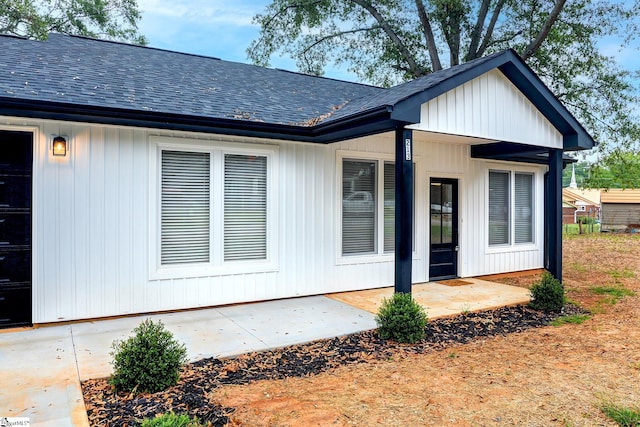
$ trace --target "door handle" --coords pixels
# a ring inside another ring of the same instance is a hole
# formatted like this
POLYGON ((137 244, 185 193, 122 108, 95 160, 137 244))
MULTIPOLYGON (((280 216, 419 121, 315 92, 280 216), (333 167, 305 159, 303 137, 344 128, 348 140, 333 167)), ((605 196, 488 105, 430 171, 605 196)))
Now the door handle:
POLYGON ((454 249, 455 252, 458 252, 459 251, 459 247, 457 244, 454 249))

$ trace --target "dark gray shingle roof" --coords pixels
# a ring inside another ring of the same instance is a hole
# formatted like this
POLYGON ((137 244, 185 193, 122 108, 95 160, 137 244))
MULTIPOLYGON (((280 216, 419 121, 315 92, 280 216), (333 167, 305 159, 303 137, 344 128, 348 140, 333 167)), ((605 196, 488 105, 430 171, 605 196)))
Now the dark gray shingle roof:
POLYGON ((142 111, 152 111, 202 117, 260 121, 271 123, 304 125, 332 112, 355 99, 371 96, 385 90, 376 87, 226 61, 200 56, 58 34, 50 34, 48 41, 36 41, 4 36, 0 38, 0 97, 67 103, 82 106, 95 106, 142 111))
POLYGON ((0 114, 211 132, 218 132, 326 143, 394 129, 399 125, 418 122, 421 104, 496 67, 519 88, 565 137, 565 149, 592 148, 595 142, 581 125, 514 51, 508 50, 446 69, 388 89, 205 57, 119 43, 51 33, 47 41, 35 41, 9 36, 0 36, 0 114))

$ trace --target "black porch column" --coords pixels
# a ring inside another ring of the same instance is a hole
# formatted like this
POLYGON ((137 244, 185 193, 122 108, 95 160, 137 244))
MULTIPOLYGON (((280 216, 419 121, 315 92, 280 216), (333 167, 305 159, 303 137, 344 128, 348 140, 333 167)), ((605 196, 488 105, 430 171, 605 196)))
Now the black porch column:
POLYGON ((549 149, 549 171, 546 176, 545 191, 545 216, 544 220, 545 228, 545 247, 546 251, 545 258, 549 272, 558 280, 562 281, 562 189, 563 151, 558 149, 549 149))
POLYGON ((395 293, 411 293, 412 285, 412 259, 413 215, 413 178, 412 131, 400 127, 396 129, 395 140, 395 293))

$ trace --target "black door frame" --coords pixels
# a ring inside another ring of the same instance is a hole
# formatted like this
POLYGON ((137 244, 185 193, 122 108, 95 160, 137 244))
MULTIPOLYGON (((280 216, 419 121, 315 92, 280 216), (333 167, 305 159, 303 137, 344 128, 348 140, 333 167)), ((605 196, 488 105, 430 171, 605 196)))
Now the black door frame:
POLYGON ((459 277, 458 273, 459 235, 459 178, 434 177, 429 178, 428 209, 428 227, 429 233, 428 238, 429 252, 428 277, 429 281, 436 280, 455 278, 459 277), (433 183, 452 184, 452 239, 451 243, 443 245, 435 249, 447 249, 451 250, 452 274, 440 274, 432 276, 434 253, 431 236, 431 187, 433 183))

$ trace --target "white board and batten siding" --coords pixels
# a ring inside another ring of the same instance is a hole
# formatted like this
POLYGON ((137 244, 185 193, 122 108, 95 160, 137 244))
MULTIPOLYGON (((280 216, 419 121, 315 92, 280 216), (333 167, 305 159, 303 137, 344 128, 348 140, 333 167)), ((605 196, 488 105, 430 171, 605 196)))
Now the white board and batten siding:
POLYGON ((421 106, 421 124, 409 126, 416 129, 453 135, 459 135, 489 140, 514 142, 552 148, 563 148, 563 137, 532 103, 498 70, 492 70, 431 100, 421 106))
MULTIPOLYGON (((341 178, 337 164, 341 158, 369 157, 393 160, 394 134, 385 134, 329 145, 322 145, 143 129, 15 118, 0 118, 0 128, 34 131, 33 216, 33 322, 38 323, 219 305, 387 286, 392 285, 394 274, 393 255, 387 255, 354 261, 340 255, 341 178), (188 144, 276 147, 277 160, 276 205, 277 224, 270 237, 276 241, 271 267, 262 271, 221 271, 215 274, 165 278, 154 273, 152 260, 158 249, 152 246, 153 218, 157 213, 151 191, 155 179, 153 159, 157 138, 188 144), (69 152, 65 158, 52 157, 50 147, 51 134, 69 136, 69 152)), ((415 283, 428 281, 429 180, 432 176, 459 179, 460 227, 459 274, 467 276, 542 267, 542 178, 545 167, 524 168, 535 172, 536 206, 536 242, 526 247, 489 248, 487 244, 487 198, 489 169, 518 168, 522 165, 496 164, 470 158, 468 141, 440 142, 437 134, 415 132, 414 154, 416 163, 416 222, 413 278, 415 283)))

